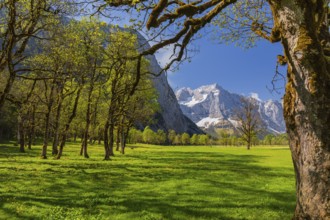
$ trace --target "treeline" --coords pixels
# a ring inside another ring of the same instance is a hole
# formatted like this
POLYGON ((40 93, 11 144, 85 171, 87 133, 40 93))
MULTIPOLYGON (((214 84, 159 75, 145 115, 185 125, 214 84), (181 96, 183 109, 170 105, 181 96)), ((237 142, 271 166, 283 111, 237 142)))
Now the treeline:
MULTIPOLYGON (((288 139, 287 134, 281 134, 277 135, 269 134, 261 138, 255 137, 252 138, 251 144, 255 146, 258 145, 287 145, 288 147, 288 139)), ((233 135, 228 135, 230 136, 217 138, 214 141, 215 144, 225 146, 239 146, 246 145, 246 141, 239 136, 233 135)))
MULTIPOLYGON (((153 144, 160 145, 210 145, 233 146, 246 146, 246 141, 237 134, 229 130, 221 129, 220 136, 216 137, 210 135, 204 134, 196 134, 190 135, 187 133, 178 134, 173 130, 169 130, 167 133, 162 130, 153 131, 148 125, 143 131, 134 128, 130 130, 127 141, 132 144, 139 143, 153 144)), ((252 145, 288 145, 288 139, 286 134, 282 134, 278 135, 268 134, 262 138, 258 138, 255 136, 252 141, 252 145)))
POLYGON ((136 129, 131 129, 128 138, 129 143, 141 143, 161 145, 191 145, 189 144, 196 145, 208 145, 210 142, 210 136, 209 136, 205 134, 194 134, 191 136, 187 133, 177 134, 174 130, 170 130, 166 132, 160 129, 155 132, 148 126, 147 125, 143 131, 136 129))
MULTIPOLYGON (((227 146, 227 145, 231 146, 235 146, 246 145, 246 142, 241 133, 236 131, 236 130, 231 129, 227 129, 215 128, 217 129, 213 129, 211 133, 215 144, 227 146)), ((255 133, 251 136, 251 145, 288 145, 288 138, 286 133, 282 134, 274 135, 276 134, 265 134, 265 131, 264 131, 257 133, 259 134, 255 133)))
MULTIPOLYGON (((47 158, 47 148, 52 147, 52 153, 57 159, 61 158, 65 144, 68 138, 82 137, 81 154, 88 159, 88 145, 96 141, 103 141, 105 152, 104 159, 108 160, 113 153, 114 142, 121 142, 121 150, 123 154, 129 131, 137 122, 146 124, 158 109, 157 96, 149 75, 149 62, 145 59, 132 59, 138 56, 139 43, 135 34, 112 27, 95 19, 84 19, 80 21, 72 20, 68 22, 54 22, 52 29, 44 32, 35 40, 30 42, 29 50, 17 70, 15 79, 12 83, 10 92, 6 96, 6 100, 0 112, 0 139, 17 137, 20 152, 25 152, 25 147, 30 148, 38 137, 42 139, 42 145, 41 158, 47 158)), ((0 76, 0 91, 4 91, 10 74, 8 68, 4 68, 0 76)))

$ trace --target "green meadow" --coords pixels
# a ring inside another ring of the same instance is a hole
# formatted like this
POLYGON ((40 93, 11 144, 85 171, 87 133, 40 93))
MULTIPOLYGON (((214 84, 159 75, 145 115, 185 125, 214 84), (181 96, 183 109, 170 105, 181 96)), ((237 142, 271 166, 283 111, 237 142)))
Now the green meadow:
POLYGON ((78 155, 80 145, 71 143, 64 149, 64 154, 61 160, 55 160, 50 157, 46 161, 39 158, 41 146, 36 146, 26 153, 19 153, 18 148, 9 143, 0 144, 0 219, 141 219, 147 220, 176 219, 256 219, 264 220, 275 219, 289 219, 293 216, 295 201, 295 185, 293 168, 288 147, 254 147, 249 151, 242 147, 228 147, 206 146, 195 147, 175 146, 134 145, 127 147, 125 155, 116 154, 111 161, 103 161, 103 147, 95 145, 88 148, 91 158, 85 159, 78 155))

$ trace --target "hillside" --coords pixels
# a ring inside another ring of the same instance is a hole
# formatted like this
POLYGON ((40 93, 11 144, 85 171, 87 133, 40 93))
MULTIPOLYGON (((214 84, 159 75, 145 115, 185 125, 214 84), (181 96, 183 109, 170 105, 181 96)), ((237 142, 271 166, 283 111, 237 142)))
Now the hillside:
MULTIPOLYGON (((160 107, 160 112, 156 114, 155 119, 156 119, 156 123, 150 126, 155 130, 160 129, 167 130, 171 129, 176 131, 176 133, 182 133, 186 132, 190 134, 200 134, 204 132, 196 126, 194 122, 192 122, 190 118, 184 115, 177 100, 174 92, 168 83, 166 73, 162 73, 159 77, 152 76, 153 83, 158 93, 158 100, 160 107)), ((161 68, 158 63, 154 55, 150 55, 146 58, 150 61, 150 71, 155 74, 161 73, 161 68)), ((139 49, 145 49, 150 47, 146 39, 138 32, 134 32, 137 34, 139 43, 141 48, 139 49)))

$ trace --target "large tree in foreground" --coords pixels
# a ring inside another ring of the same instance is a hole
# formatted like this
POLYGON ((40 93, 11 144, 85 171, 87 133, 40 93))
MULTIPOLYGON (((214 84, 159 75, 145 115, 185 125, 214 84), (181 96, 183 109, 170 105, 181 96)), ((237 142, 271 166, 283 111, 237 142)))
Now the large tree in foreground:
POLYGON ((142 52, 138 59, 145 55, 152 54, 159 49, 172 44, 176 54, 169 63, 169 65, 184 58, 186 47, 195 35, 209 23, 220 17, 220 27, 244 27, 237 28, 238 34, 243 30, 250 30, 256 35, 273 42, 281 42, 285 54, 278 57, 281 64, 287 64, 287 80, 284 101, 284 113, 296 177, 296 185, 297 201, 294 219, 330 219, 330 198, 329 194, 330 184, 330 99, 330 51, 328 13, 328 0, 322 0, 240 0, 178 1, 161 0, 157 1, 107 0, 108 7, 123 7, 129 10, 137 9, 141 12, 144 8, 147 16, 141 16, 140 23, 150 29, 159 30, 158 36, 162 33, 161 41, 146 51, 142 52), (264 19, 267 12, 271 12, 272 20, 264 19), (233 16, 237 12, 242 15, 241 17, 233 16))

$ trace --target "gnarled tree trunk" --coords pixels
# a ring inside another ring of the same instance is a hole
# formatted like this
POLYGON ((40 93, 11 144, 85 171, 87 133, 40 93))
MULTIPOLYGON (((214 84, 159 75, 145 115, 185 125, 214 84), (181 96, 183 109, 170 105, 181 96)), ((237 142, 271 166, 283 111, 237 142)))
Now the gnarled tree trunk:
POLYGON ((294 219, 330 219, 330 103, 330 60, 328 55, 329 47, 329 34, 328 25, 326 17, 327 12, 326 1, 319 0, 311 1, 274 1, 270 1, 274 17, 275 25, 280 34, 281 40, 283 45, 288 66, 288 79, 284 101, 284 113, 290 144, 296 177, 296 187, 297 201, 294 219))
POLYGON ((17 135, 18 137, 19 151, 23 153, 25 153, 25 148, 24 150, 25 143, 25 139, 24 124, 24 120, 22 114, 23 113, 19 113, 18 118, 18 135, 17 135))
POLYGON ((109 141, 108 145, 109 144, 108 148, 109 150, 109 154, 110 156, 114 156, 113 148, 114 146, 114 124, 112 119, 109 127, 109 134, 108 139, 109 137, 109 141))
POLYGON ((89 131, 91 122, 91 107, 92 95, 93 89, 93 85, 92 83, 88 94, 88 98, 87 102, 88 102, 87 106, 86 117, 86 123, 85 128, 83 133, 81 150, 80 155, 84 155, 85 158, 89 158, 88 152, 87 151, 89 135, 89 131))
POLYGON ((108 131, 110 124, 109 125, 109 120, 107 120, 104 127, 104 143, 105 155, 104 160, 110 160, 109 148, 109 144, 108 142, 109 140, 108 135, 108 131))
POLYGON ((120 138, 121 128, 119 125, 117 129, 116 140, 116 151, 119 151, 120 143, 120 138))
POLYGON ((62 139, 60 145, 58 153, 56 157, 56 159, 60 159, 62 155, 64 147, 66 142, 67 134, 69 131, 71 123, 76 116, 77 109, 81 93, 82 87, 81 85, 78 89, 76 97, 74 103, 72 112, 66 124, 65 123, 65 128, 62 135, 62 139))
POLYGON ((35 133, 35 107, 33 104, 32 108, 32 112, 31 112, 29 117, 30 117, 29 127, 28 136, 28 149, 30 150, 32 149, 32 145, 34 141, 35 133))
MULTIPOLYGON (((58 153, 59 138, 60 122, 61 115, 62 103, 62 97, 59 97, 58 104, 56 112, 55 123, 54 133, 52 149, 52 155, 57 155, 58 153)), ((62 94, 59 95, 62 96, 62 94)))
MULTIPOLYGON (((54 102, 54 98, 55 80, 53 80, 49 96, 49 99, 47 105, 47 110, 45 116, 45 121, 44 136, 43 145, 41 154, 41 158, 43 159, 47 159, 47 150, 50 134, 49 135, 50 129, 50 121, 52 109, 54 102)), ((45 92, 45 97, 47 97, 47 89, 45 92)))

